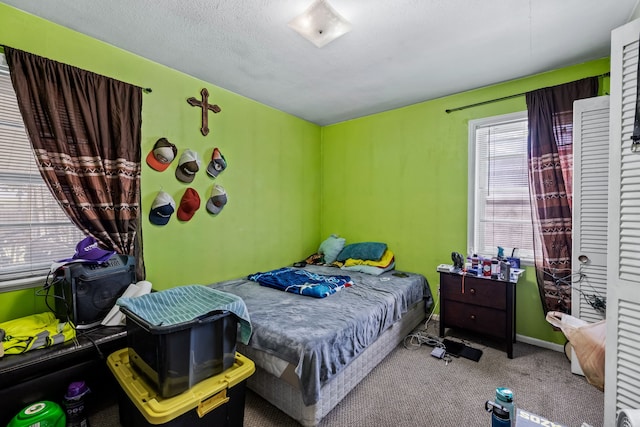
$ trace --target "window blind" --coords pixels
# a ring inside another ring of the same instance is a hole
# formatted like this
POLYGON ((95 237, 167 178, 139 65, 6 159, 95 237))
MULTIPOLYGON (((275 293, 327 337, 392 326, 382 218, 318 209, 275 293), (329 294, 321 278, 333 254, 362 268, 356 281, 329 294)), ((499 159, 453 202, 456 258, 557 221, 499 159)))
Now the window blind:
POLYGON ((511 255, 512 249, 517 248, 517 255, 522 259, 533 260, 533 238, 528 180, 527 140, 528 134, 528 126, 526 112, 474 121, 470 125, 470 142, 475 168, 475 175, 469 190, 473 197, 470 202, 474 208, 471 214, 473 223, 471 236, 470 250, 484 256, 496 256, 499 247, 505 248, 505 256, 511 255))
POLYGON ((31 146, 27 136, 11 82, 8 68, 4 56, 0 54, 0 154, 0 234, 0 290, 11 290, 41 284, 53 261, 70 257, 75 253, 75 244, 85 236, 69 219, 53 196, 39 172, 31 146))

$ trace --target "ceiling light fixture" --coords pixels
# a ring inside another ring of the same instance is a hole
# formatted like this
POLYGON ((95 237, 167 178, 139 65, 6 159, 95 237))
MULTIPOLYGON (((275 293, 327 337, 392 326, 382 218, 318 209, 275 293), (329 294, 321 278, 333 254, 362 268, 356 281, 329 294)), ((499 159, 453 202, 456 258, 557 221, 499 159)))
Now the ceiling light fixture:
POLYGON ((316 0, 304 13, 291 20, 287 25, 291 28, 320 48, 332 41, 345 34, 351 30, 351 24, 331 7, 326 0, 316 0))

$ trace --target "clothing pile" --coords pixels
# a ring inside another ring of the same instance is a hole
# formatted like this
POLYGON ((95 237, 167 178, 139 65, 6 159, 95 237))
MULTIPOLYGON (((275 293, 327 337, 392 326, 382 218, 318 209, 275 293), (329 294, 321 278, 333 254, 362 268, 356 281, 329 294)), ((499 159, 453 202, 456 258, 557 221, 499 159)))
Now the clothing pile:
POLYGON ((395 256, 385 243, 373 242, 364 242, 362 243, 356 243, 345 246, 336 259, 336 263, 341 263, 340 268, 347 271, 356 271, 377 276, 385 272, 395 268, 395 256))
POLYGON ((306 270, 287 267, 262 273, 261 272, 248 276, 249 280, 257 282, 263 286, 269 287, 292 293, 319 298, 323 298, 337 292, 342 289, 353 285, 351 278, 347 276, 332 276, 317 274, 306 270))
POLYGON ((75 338, 76 332, 72 324, 68 322, 60 322, 52 312, 44 312, 0 323, 0 358, 5 354, 20 354, 32 350, 49 347, 55 345, 60 344, 75 338))

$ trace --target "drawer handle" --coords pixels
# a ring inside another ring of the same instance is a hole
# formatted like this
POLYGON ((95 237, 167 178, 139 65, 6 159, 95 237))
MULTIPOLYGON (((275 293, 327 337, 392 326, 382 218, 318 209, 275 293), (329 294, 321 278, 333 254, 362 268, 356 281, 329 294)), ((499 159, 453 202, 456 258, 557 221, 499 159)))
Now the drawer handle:
POLYGON ((471 288, 470 291, 471 294, 474 295, 475 295, 476 291, 474 288, 471 288))
POLYGON ((470 317, 471 320, 475 320, 476 319, 476 315, 475 314, 471 314, 470 317))

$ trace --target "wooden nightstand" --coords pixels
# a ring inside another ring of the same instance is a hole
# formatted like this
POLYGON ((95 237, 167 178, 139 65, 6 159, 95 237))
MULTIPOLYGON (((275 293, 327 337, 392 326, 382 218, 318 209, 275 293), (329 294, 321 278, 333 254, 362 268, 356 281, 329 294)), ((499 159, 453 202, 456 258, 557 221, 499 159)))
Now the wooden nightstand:
POLYGON ((460 328, 505 341, 508 358, 513 358, 513 343, 515 339, 515 283, 488 278, 452 273, 440 272, 440 324, 439 335, 444 338, 445 328, 450 327, 460 328))

